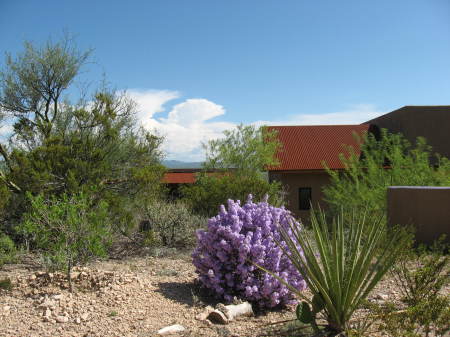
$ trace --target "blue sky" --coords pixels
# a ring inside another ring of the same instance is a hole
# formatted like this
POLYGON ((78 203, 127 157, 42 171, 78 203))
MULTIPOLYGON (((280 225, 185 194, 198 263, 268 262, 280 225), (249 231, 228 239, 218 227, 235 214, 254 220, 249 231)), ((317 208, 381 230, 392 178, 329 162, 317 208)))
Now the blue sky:
MULTIPOLYGON (((20 52, 24 39, 40 44, 50 37, 59 38, 65 30, 75 35, 79 49, 94 48, 93 63, 89 64, 79 81, 97 84, 103 75, 116 89, 126 89, 139 104, 139 115, 144 127, 155 128, 166 137, 165 149, 169 159, 197 160, 202 158, 200 143, 219 136, 222 131, 239 123, 298 124, 335 124, 358 123, 405 105, 450 105, 450 0, 381 0, 373 1, 351 0, 270 1, 260 0, 213 0, 83 1, 62 1, 0 0, 0 54, 20 52)), ((0 66, 5 63, 2 56, 0 66)))

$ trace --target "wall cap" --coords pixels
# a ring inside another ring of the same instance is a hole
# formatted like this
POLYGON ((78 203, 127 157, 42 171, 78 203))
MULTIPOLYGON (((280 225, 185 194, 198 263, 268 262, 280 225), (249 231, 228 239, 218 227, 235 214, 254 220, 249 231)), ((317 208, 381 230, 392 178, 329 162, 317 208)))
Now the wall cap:
POLYGON ((426 190, 437 189, 450 190, 450 186, 389 186, 388 189, 428 189, 426 190))

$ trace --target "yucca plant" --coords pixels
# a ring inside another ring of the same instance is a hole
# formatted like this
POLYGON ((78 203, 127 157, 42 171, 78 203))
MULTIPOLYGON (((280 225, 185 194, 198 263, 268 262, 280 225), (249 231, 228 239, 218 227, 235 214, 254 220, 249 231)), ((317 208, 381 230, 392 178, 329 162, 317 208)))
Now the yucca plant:
POLYGON ((390 235, 386 235, 386 227, 384 217, 368 217, 365 211, 342 211, 329 223, 326 219, 324 212, 319 209, 311 214, 312 235, 293 222, 287 227, 280 227, 281 236, 288 246, 280 246, 296 268, 303 276, 309 288, 313 295, 312 299, 305 298, 303 294, 292 287, 289 289, 305 300, 297 306, 297 318, 304 323, 311 324, 318 335, 327 336, 333 336, 349 330, 349 322, 354 312, 375 286, 393 265, 401 248, 406 244, 407 236, 402 230, 388 229, 390 235), (317 321, 319 312, 327 323, 320 325, 317 321))

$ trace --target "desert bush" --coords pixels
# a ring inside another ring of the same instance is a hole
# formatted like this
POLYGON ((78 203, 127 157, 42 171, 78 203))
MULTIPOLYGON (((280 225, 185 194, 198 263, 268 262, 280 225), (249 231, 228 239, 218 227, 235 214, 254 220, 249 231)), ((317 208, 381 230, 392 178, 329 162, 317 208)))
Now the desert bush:
POLYGON ((8 236, 6 234, 0 233, 0 267, 7 263, 11 263, 15 261, 16 260, 16 256, 17 250, 15 245, 12 239, 8 236))
POLYGON ((299 271, 294 268, 288 257, 282 254, 282 247, 287 248, 280 236, 279 227, 287 225, 289 221, 294 221, 289 211, 272 206, 267 202, 267 198, 261 202, 253 203, 251 194, 246 202, 242 207, 239 201, 228 200, 228 210, 222 204, 219 214, 208 221, 208 228, 197 232, 198 244, 192 255, 197 274, 202 285, 211 291, 218 297, 230 302, 234 296, 254 303, 260 307, 273 307, 294 302, 294 297, 286 285, 277 278, 289 283, 297 292, 303 291, 306 285, 299 271), (271 275, 256 267, 254 262, 275 274, 276 276, 271 275), (277 240, 281 246, 277 245, 277 240))
POLYGON ((171 247, 193 247, 195 244, 195 234, 196 230, 205 226, 207 219, 192 213, 192 211, 183 202, 167 202, 159 200, 155 200, 147 204, 144 210, 144 216, 141 222, 141 229, 143 233, 144 240, 144 244, 148 246, 156 246, 161 245, 171 247))
MULTIPOLYGON (((73 86, 89 59, 90 51, 84 52, 79 50, 71 37, 65 36, 62 40, 38 45, 26 42, 23 51, 14 56, 8 55, 0 70, 0 120, 0 126, 12 125, 12 133, 7 142, 0 139, 0 221, 8 224, 8 228, 0 228, 9 234, 30 209, 31 205, 25 193, 41 194, 47 197, 88 192, 109 205, 110 218, 116 231, 127 235, 134 227, 135 215, 143 200, 161 195, 161 181, 165 168, 161 165, 162 155, 161 146, 163 139, 154 133, 146 131, 138 124, 136 105, 126 93, 113 90, 102 84, 98 89, 88 90, 93 94, 76 96, 73 86)), ((23 238, 16 235, 18 241, 23 238)))
MULTIPOLYGON (((346 331, 350 330, 350 320, 355 310, 358 309, 370 292, 394 263, 400 251, 407 241, 406 232, 393 228, 389 235, 385 235, 385 229, 383 225, 383 216, 366 218, 366 213, 359 211, 349 212, 342 209, 339 215, 330 224, 327 220, 323 211, 313 212, 311 216, 312 236, 302 230, 298 223, 290 222, 289 227, 281 227, 281 237, 286 243, 289 250, 283 247, 284 256, 288 257, 299 273, 303 275, 308 286, 313 295, 312 299, 307 298, 297 306, 297 317, 300 322, 309 324, 321 335, 333 336, 346 331), (318 326, 318 317, 323 317, 327 323, 323 326, 318 326), (348 229, 347 233, 344 228, 348 229)), ((305 297, 285 281, 278 278, 300 297, 305 297)))
POLYGON ((70 289, 73 290, 70 276, 72 267, 84 264, 94 257, 99 256, 105 256, 110 242, 110 224, 108 215, 107 204, 103 202, 97 204, 85 194, 80 193, 72 196, 64 194, 59 199, 55 197, 46 200, 42 195, 33 196, 28 194, 31 205, 31 211, 25 215, 24 220, 19 229, 23 235, 33 239, 34 243, 41 253, 44 262, 49 269, 59 269, 66 270, 70 289))
POLYGON ((426 301, 422 301, 417 304, 412 306, 408 306, 403 309, 399 309, 399 306, 394 303, 387 303, 375 309, 377 316, 380 321, 379 330, 383 331, 394 337, 426 337, 430 336, 441 337, 447 336, 450 331, 448 323, 450 320, 450 302, 449 297, 441 296, 431 298, 426 301))
POLYGON ((214 216, 217 212, 219 206, 226 203, 228 199, 239 200, 244 200, 250 193, 257 199, 262 199, 266 194, 270 195, 269 201, 272 205, 281 206, 283 200, 282 185, 278 182, 268 182, 262 175, 256 174, 247 175, 234 172, 228 173, 218 173, 214 175, 209 175, 206 173, 199 174, 195 183, 181 188, 181 193, 184 201, 189 204, 196 213, 209 217, 214 216))
POLYGON ((378 309, 382 323, 380 327, 394 337, 406 336, 417 337, 425 335, 443 336, 450 331, 448 324, 450 320, 450 297, 442 291, 449 283, 449 263, 450 259, 446 252, 449 248, 443 236, 430 247, 422 246, 415 248, 411 246, 404 250, 403 254, 391 273, 402 296, 400 305, 387 304, 378 309))

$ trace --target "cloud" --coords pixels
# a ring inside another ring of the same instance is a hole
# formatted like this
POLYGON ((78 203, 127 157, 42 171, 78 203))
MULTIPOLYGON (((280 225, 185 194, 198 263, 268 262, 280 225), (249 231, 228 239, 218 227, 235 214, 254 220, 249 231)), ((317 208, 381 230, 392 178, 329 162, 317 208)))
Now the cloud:
POLYGON ((297 114, 289 116, 286 119, 270 121, 258 121, 253 124, 258 125, 328 125, 359 124, 384 114, 385 112, 378 110, 375 105, 369 104, 358 104, 349 106, 349 108, 343 111, 318 114, 297 114))
POLYGON ((137 107, 138 117, 140 119, 144 126, 148 120, 152 118, 154 114, 165 111, 163 105, 169 101, 176 99, 180 97, 180 93, 176 91, 164 90, 146 90, 132 89, 127 91, 127 94, 137 103, 137 107))
POLYGON ((216 121, 211 121, 212 119, 224 115, 226 111, 224 107, 206 99, 200 98, 193 98, 187 99, 173 106, 167 114, 167 117, 157 117, 155 115, 164 111, 164 104, 176 98, 180 98, 178 92, 174 91, 140 91, 132 90, 128 92, 138 105, 138 116, 143 126, 149 130, 155 130, 166 138, 163 144, 163 149, 167 154, 167 159, 173 159, 189 161, 199 161, 204 160, 204 156, 201 144, 213 139, 220 138, 224 130, 234 127, 235 123, 216 121))

